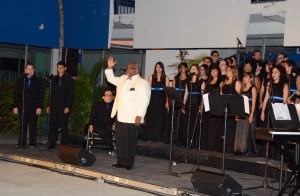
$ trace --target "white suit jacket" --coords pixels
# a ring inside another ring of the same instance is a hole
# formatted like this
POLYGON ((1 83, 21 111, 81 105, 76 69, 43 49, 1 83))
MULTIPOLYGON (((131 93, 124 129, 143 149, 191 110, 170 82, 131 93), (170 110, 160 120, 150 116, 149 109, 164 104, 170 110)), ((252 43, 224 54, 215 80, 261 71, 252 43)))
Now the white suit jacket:
POLYGON ((133 76, 131 80, 128 80, 128 75, 123 75, 119 77, 115 77, 112 69, 106 69, 105 72, 108 81, 117 87, 116 90, 116 96, 113 107, 111 115, 112 118, 117 114, 117 118, 119 122, 128 123, 135 123, 136 116, 142 117, 141 123, 144 123, 144 117, 146 113, 149 103, 151 94, 151 90, 148 81, 144 79, 138 75, 133 76), (126 86, 124 84, 127 82, 126 86))

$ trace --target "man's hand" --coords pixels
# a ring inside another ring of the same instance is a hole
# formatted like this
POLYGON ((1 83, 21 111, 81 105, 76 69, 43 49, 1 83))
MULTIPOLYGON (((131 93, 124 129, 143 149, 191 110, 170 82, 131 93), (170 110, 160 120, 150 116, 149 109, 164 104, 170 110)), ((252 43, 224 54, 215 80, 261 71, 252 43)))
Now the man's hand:
POLYGON ((41 108, 37 108, 36 111, 36 115, 40 115, 42 113, 42 109, 41 108))
POLYGON ((18 113, 18 108, 13 108, 13 112, 16 116, 18 113))
POLYGON ((89 131, 92 133, 94 129, 93 130, 93 125, 90 125, 89 127, 89 131))
POLYGON ((48 106, 46 109, 46 113, 50 114, 48 113, 50 113, 50 108, 48 106))
POLYGON ((108 62, 107 66, 108 64, 108 69, 112 69, 117 62, 116 60, 115 62, 113 57, 109 57, 108 60, 108 62))
POLYGON ((138 126, 141 124, 141 119, 142 119, 140 116, 136 116, 135 121, 135 125, 138 126))
POLYGON ((70 109, 69 108, 65 108, 64 110, 64 114, 68 114, 70 111, 70 109))

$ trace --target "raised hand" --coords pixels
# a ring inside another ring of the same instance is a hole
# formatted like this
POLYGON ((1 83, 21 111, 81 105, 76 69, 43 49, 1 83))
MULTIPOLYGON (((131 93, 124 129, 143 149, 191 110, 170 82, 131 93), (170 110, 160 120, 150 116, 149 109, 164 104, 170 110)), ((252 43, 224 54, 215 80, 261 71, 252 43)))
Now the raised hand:
POLYGON ((108 64, 107 62, 108 68, 108 69, 112 69, 117 62, 116 60, 115 62, 113 57, 109 57, 108 60, 108 64))

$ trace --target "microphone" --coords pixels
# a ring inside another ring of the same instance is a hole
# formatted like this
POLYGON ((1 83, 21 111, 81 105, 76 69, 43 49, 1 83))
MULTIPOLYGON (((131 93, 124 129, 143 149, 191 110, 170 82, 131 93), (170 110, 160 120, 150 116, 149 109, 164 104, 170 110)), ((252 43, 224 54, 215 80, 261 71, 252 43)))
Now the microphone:
POLYGON ((28 73, 24 73, 23 76, 23 77, 27 77, 28 75, 28 73))
POLYGON ((242 43, 237 36, 237 39, 238 45, 242 45, 242 43))
POLYGON ((117 70, 123 71, 127 71, 127 68, 122 68, 120 69, 117 70))
POLYGON ((190 73, 190 76, 196 75, 196 73, 192 72, 194 73, 190 73))
POLYGON ((54 79, 54 75, 52 74, 51 74, 47 77, 51 80, 54 79))

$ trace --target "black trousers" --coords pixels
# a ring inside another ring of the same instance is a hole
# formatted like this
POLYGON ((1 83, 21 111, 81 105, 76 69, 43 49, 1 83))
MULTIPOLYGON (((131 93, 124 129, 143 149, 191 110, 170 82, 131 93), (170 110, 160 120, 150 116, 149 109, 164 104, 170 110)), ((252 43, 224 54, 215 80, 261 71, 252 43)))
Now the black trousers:
POLYGON ((34 146, 36 145, 37 135, 37 118, 36 111, 34 110, 26 110, 24 111, 24 115, 22 115, 23 110, 19 110, 19 117, 20 131, 19 135, 18 144, 20 146, 25 146, 27 141, 28 127, 29 129, 29 145, 33 145, 34 146), (23 127, 22 125, 22 120, 23 122, 23 127), (23 128, 23 131, 22 129, 23 128))
POLYGON ((141 128, 141 126, 137 126, 133 123, 126 123, 120 122, 116 119, 115 127, 116 145, 116 149, 117 163, 123 165, 132 167, 134 165, 135 153, 136 153, 137 137, 139 135, 141 128))
POLYGON ((51 109, 50 113, 49 124, 49 134, 48 136, 49 140, 49 144, 55 146, 57 142, 58 138, 58 129, 61 128, 61 143, 64 144, 68 144, 68 124, 69 114, 64 114, 64 112, 62 111, 52 111, 51 109))
POLYGON ((97 125, 98 124, 94 125, 94 132, 98 134, 101 139, 102 137, 102 141, 101 144, 104 145, 112 146, 113 145, 112 138, 112 132, 113 134, 112 126, 111 124, 97 125))

